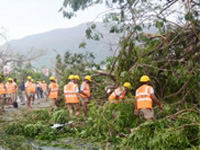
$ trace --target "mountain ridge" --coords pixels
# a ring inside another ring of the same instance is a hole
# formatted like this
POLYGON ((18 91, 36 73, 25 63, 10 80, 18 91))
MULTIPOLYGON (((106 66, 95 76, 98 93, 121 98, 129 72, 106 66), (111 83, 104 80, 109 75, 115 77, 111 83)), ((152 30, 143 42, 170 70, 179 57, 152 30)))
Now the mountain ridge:
POLYGON ((84 23, 79 25, 79 26, 68 28, 63 28, 55 29, 50 31, 27 36, 22 38, 18 39, 11 40, 8 44, 13 52, 17 54, 21 54, 26 56, 35 54, 33 53, 35 52, 36 54, 38 50, 42 50, 46 52, 48 54, 39 58, 35 61, 32 61, 32 64, 37 67, 45 66, 48 67, 53 67, 49 63, 51 59, 51 62, 55 62, 56 53, 54 50, 58 51, 60 54, 64 55, 65 52, 68 51, 72 53, 83 53, 87 51, 93 53, 96 58, 96 62, 99 62, 105 59, 106 57, 111 55, 112 53, 110 50, 110 45, 105 44, 108 40, 109 37, 109 41, 113 41, 117 40, 116 36, 112 36, 112 34, 109 34, 109 29, 105 29, 107 28, 100 22, 96 23, 98 31, 106 35, 101 41, 99 41, 89 40, 85 38, 85 31, 88 27, 88 23, 84 23), (87 42, 86 49, 81 49, 79 48, 79 44, 83 42, 87 42))

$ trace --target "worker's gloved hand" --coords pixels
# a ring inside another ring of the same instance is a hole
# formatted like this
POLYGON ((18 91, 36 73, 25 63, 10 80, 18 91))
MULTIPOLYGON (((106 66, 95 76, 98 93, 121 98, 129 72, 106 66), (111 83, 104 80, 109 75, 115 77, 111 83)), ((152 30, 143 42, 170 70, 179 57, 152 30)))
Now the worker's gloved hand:
POLYGON ((140 112, 136 109, 135 108, 134 115, 138 115, 139 113, 140 112))

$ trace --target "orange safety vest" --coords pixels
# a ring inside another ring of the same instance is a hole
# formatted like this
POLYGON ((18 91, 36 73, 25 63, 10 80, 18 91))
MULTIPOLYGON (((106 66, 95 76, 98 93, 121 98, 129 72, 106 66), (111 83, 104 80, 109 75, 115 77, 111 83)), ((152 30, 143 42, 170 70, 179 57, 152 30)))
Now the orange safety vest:
POLYGON ((32 82, 27 81, 26 83, 27 85, 25 90, 27 91, 25 92, 34 92, 34 87, 32 82))
POLYGON ((7 82, 6 85, 6 93, 9 94, 13 93, 15 87, 13 83, 7 82))
POLYGON ((48 90, 47 89, 46 83, 42 83, 41 86, 42 86, 42 90, 44 91, 48 90))
POLYGON ((14 81, 13 85, 14 83, 14 87, 13 91, 14 93, 18 91, 18 88, 16 83, 14 81))
POLYGON ((57 83, 51 83, 49 86, 49 87, 51 90, 49 96, 49 98, 54 99, 54 98, 58 98, 58 92, 59 88, 57 83))
POLYGON ((36 93, 36 85, 37 84, 33 83, 32 84, 31 92, 36 93))
POLYGON ((125 96, 126 92, 125 91, 120 89, 121 88, 117 88, 109 97, 109 99, 108 97, 109 101, 113 101, 118 99, 123 100, 125 96), (120 92, 122 92, 120 96, 117 95, 118 92, 122 91, 120 92))
POLYGON ((79 103, 79 99, 78 94, 76 90, 78 87, 78 85, 72 82, 69 82, 68 84, 64 86, 65 101, 67 103, 79 103))
POLYGON ((6 91, 4 83, 0 83, 0 95, 2 95, 6 93, 6 91))
POLYGON ((152 98, 150 94, 150 89, 152 88, 154 88, 148 85, 143 85, 137 89, 136 92, 137 108, 140 109, 144 108, 148 108, 152 109, 152 98))
POLYGON ((84 82, 83 82, 81 86, 83 85, 85 87, 83 91, 86 95, 87 93, 87 96, 86 96, 82 94, 80 94, 83 98, 87 98, 90 97, 91 93, 90 92, 90 85, 88 83, 84 82))

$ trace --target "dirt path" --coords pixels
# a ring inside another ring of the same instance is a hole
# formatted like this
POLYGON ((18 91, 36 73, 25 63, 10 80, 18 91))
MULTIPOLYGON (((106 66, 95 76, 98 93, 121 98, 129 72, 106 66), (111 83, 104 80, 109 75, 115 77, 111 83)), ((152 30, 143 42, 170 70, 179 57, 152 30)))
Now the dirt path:
POLYGON ((27 111, 39 110, 40 109, 50 108, 50 104, 49 101, 44 98, 42 99, 36 99, 33 105, 32 103, 31 106, 32 108, 31 109, 27 109, 26 104, 24 105, 23 106, 21 102, 18 103, 18 108, 8 108, 6 105, 5 110, 5 112, 4 113, 0 115, 0 118, 5 118, 9 120, 11 120, 15 118, 15 117, 19 117, 22 115, 19 115, 27 111))

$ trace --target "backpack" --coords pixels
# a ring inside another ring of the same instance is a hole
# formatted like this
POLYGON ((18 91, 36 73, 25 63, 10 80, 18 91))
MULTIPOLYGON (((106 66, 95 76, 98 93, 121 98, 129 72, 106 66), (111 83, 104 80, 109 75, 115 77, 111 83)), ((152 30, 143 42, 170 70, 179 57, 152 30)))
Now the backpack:
POLYGON ((18 103, 17 102, 13 102, 13 106, 14 108, 18 108, 18 103))

